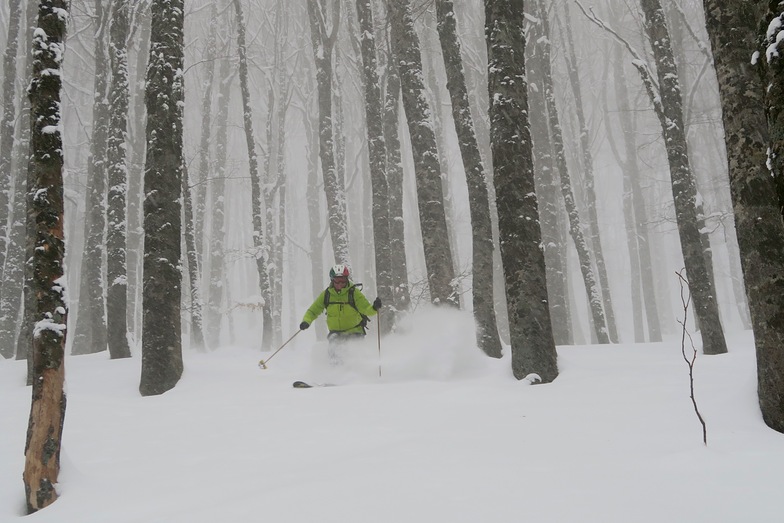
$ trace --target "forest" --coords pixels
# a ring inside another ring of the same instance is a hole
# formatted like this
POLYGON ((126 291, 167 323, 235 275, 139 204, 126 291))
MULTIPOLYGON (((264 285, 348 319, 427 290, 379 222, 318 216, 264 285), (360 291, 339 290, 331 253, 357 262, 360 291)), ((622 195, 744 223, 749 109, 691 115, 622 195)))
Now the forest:
MULTIPOLYGON (((559 346, 659 342, 688 334, 704 354, 723 357, 727 331, 754 331, 759 408, 768 427, 784 433, 784 133, 780 46, 784 13, 779 3, 736 0, 353 0, 10 0, 0 6, 2 114, 0 118, 0 352, 4 360, 25 360, 33 397, 25 453, 26 506, 31 513, 54 501, 66 404, 64 387, 65 357, 105 353, 108 359, 140 358, 139 393, 156 396, 175 388, 186 364, 182 354, 211 352, 235 344, 254 346, 265 359, 295 336, 304 311, 329 282, 330 266, 345 264, 370 300, 379 297, 378 337, 406 331, 409 318, 430 307, 470 311, 474 318, 476 350, 493 359, 509 353, 513 377, 547 383, 557 380, 559 346)), ((318 340, 327 337, 326 326, 315 324, 318 340)))

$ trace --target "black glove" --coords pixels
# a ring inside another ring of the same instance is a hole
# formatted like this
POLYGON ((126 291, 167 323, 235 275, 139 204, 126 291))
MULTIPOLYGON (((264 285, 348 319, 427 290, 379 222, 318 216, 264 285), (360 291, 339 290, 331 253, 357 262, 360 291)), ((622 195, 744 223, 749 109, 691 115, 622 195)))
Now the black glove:
POLYGON ((310 324, 306 322, 303 321, 299 326, 300 330, 305 330, 309 328, 310 324))
POLYGON ((380 298, 377 297, 374 301, 372 306, 377 312, 381 307, 382 306, 380 298))

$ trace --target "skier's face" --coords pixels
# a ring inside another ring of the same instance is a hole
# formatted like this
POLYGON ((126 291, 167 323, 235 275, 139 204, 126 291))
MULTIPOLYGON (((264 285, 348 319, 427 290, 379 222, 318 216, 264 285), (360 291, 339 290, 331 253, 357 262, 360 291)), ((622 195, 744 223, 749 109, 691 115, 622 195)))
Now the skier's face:
POLYGON ((348 281, 348 278, 343 276, 340 276, 333 278, 333 285, 335 289, 339 291, 340 290, 346 286, 348 281))

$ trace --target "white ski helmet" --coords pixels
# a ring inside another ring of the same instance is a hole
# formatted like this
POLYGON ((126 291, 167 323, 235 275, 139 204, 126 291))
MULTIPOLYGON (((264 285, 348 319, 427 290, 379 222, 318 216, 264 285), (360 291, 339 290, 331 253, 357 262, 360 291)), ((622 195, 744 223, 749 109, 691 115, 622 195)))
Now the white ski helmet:
POLYGON ((347 265, 341 264, 336 264, 331 268, 330 273, 330 280, 334 280, 337 277, 342 277, 349 278, 349 269, 347 265))

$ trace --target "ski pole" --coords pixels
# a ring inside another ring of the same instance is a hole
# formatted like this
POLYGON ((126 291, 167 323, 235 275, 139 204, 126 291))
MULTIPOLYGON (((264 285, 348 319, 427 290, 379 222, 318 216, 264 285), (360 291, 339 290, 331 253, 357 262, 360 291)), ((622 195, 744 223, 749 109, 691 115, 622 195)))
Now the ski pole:
POLYGON ((377 314, 378 318, 377 319, 377 335, 378 345, 379 363, 378 367, 379 373, 380 378, 382 374, 381 367, 381 329, 380 314, 380 310, 377 314))
POLYGON ((276 350, 270 357, 265 360, 261 359, 258 364, 261 369, 267 369, 266 363, 270 360, 303 330, 297 330, 294 335, 293 335, 276 350))

